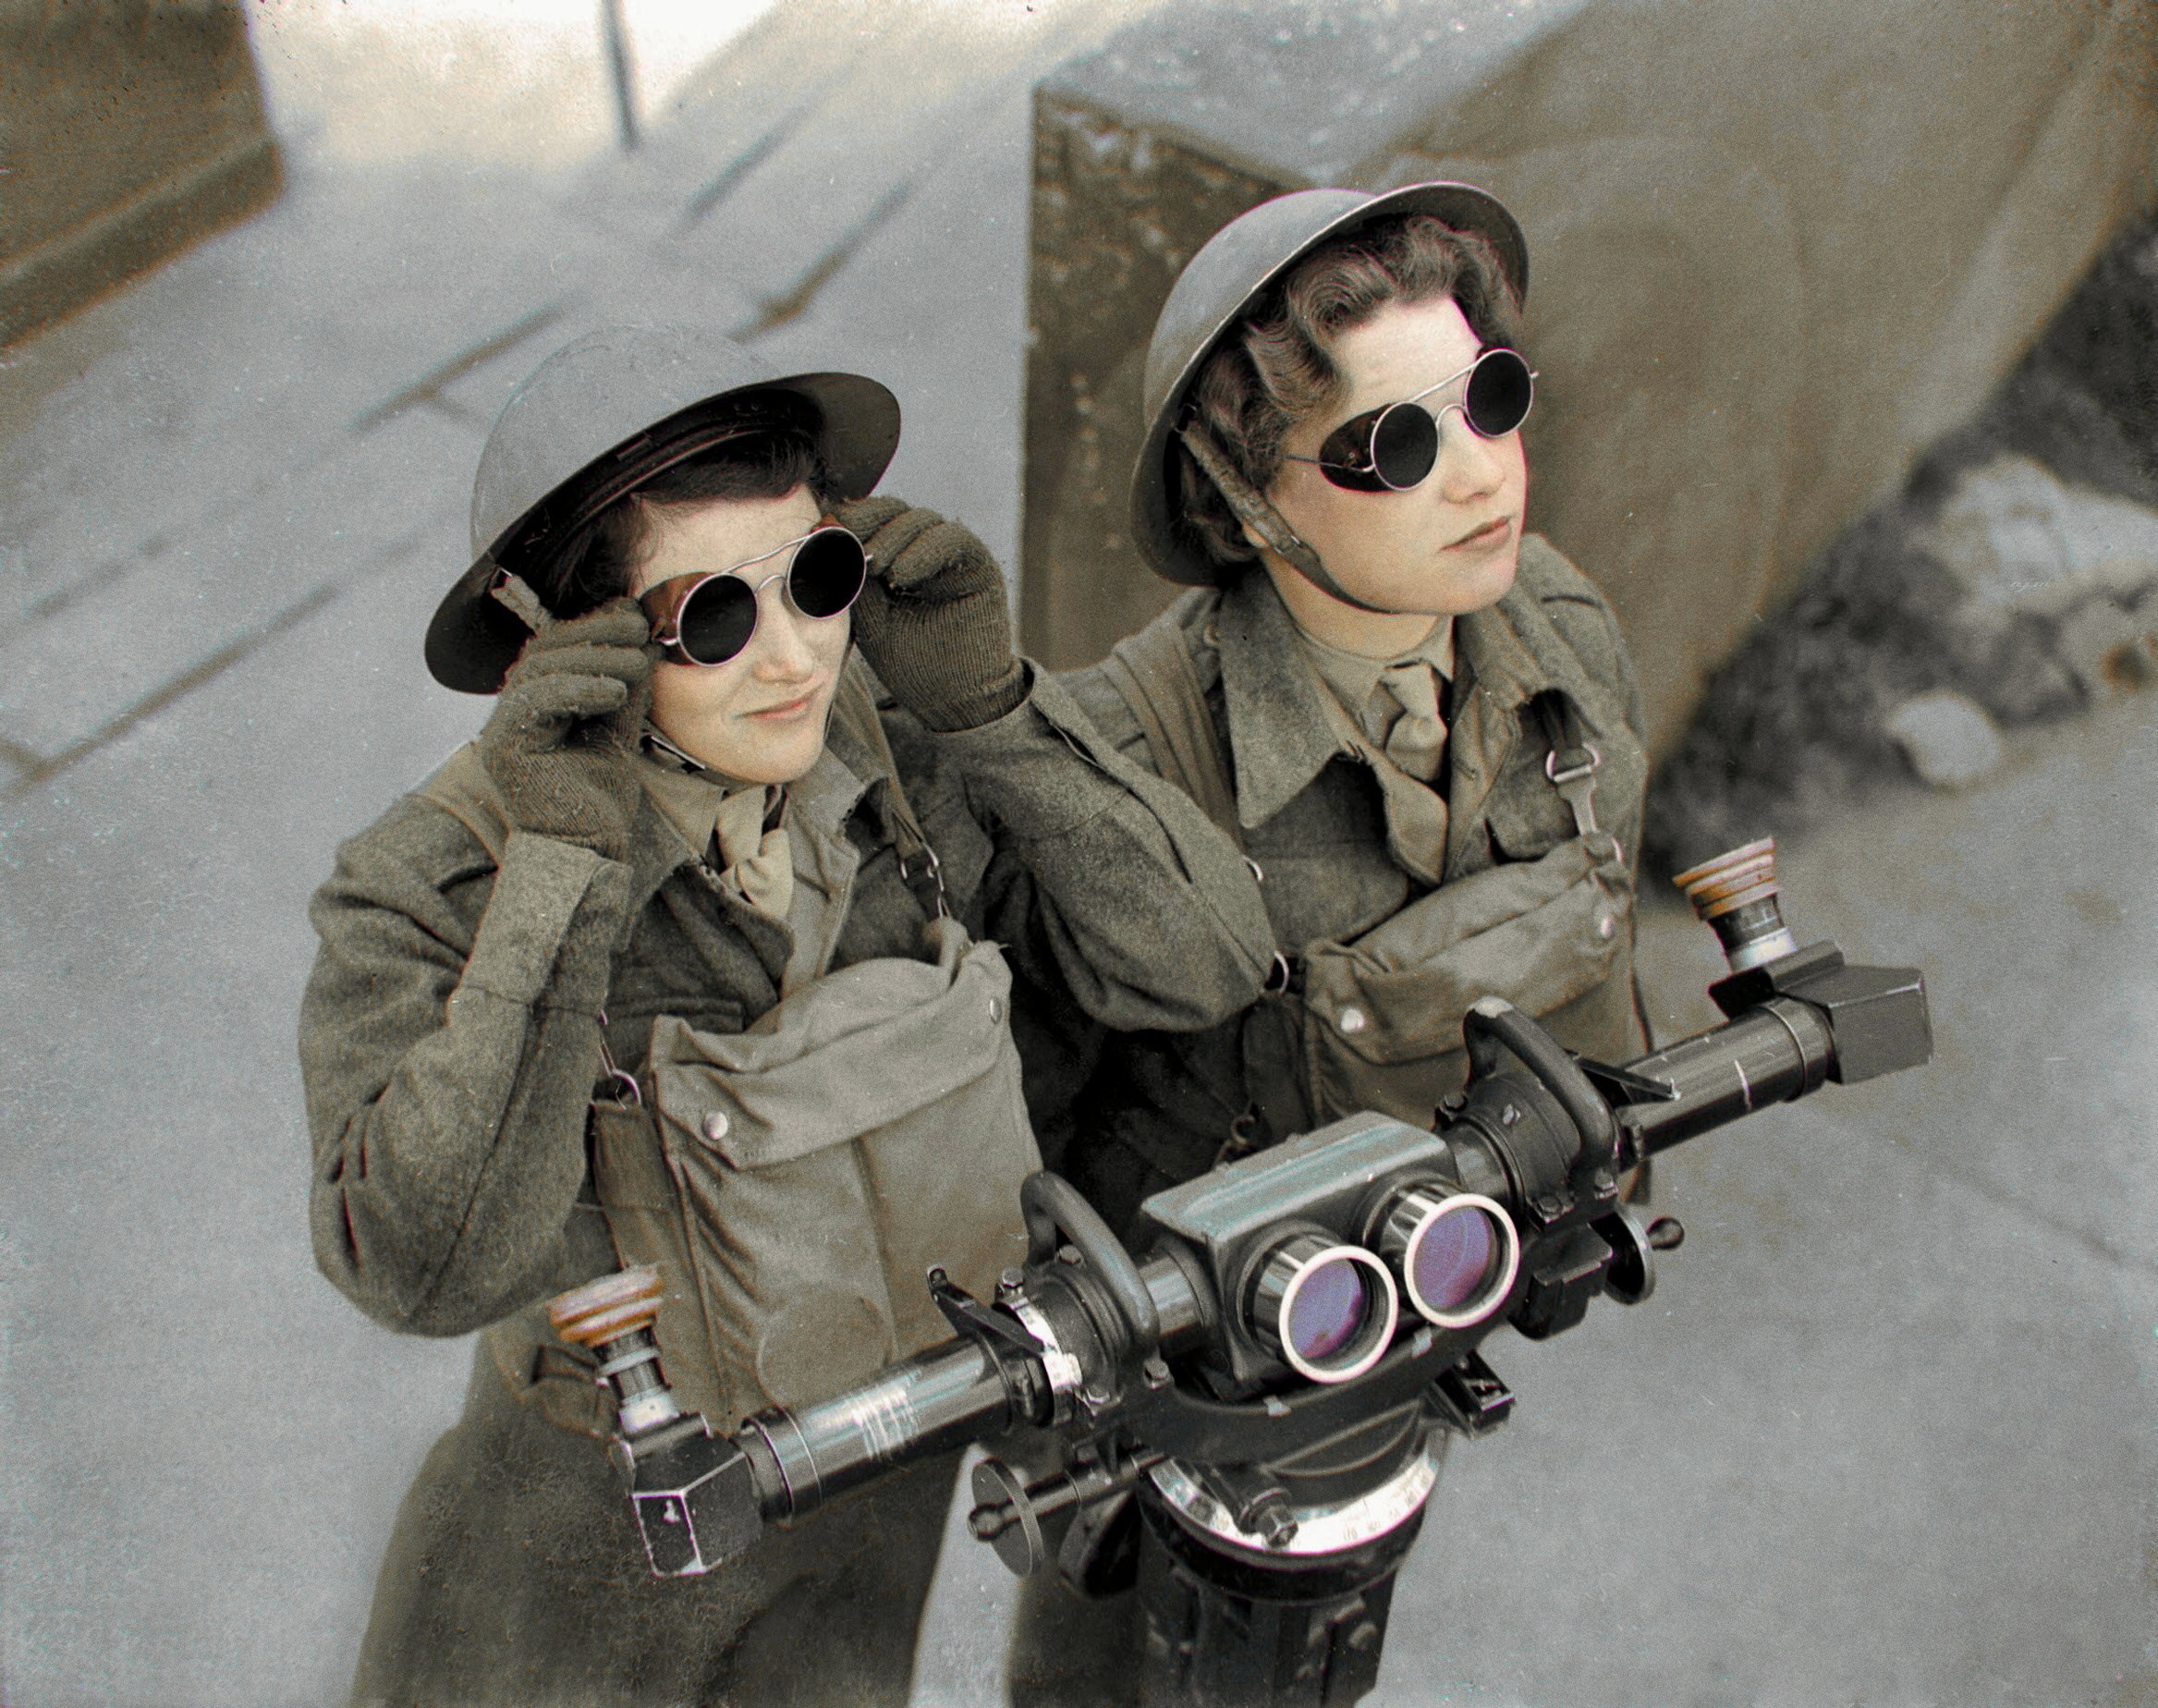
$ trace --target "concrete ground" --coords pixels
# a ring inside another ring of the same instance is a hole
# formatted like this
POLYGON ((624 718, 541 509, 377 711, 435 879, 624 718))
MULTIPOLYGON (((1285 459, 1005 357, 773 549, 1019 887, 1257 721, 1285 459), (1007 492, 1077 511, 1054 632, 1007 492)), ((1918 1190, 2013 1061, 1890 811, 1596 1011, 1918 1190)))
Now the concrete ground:
MULTIPOLYGON (((681 319, 753 334, 776 363, 855 365, 895 384, 909 414, 892 488, 969 518, 1009 561, 1016 537, 1030 79, 1145 8, 1146 2, 782 8, 737 43, 636 157, 544 172, 428 155, 368 165, 293 140, 290 190, 277 206, 0 360, 0 1034, 8 1165, 0 1171, 0 1699, 18 1708, 106 1704, 327 1704, 342 1700, 391 1512, 429 1443, 457 1414, 469 1348, 396 1338, 365 1322, 315 1275, 305 1235, 306 1146, 290 1037, 311 945, 302 910, 333 848, 476 726, 485 707, 433 687, 418 657, 425 616, 462 562, 469 474, 494 409, 546 348, 607 319, 681 319)), ((1966 795, 1888 797, 1788 852, 1789 914, 1861 958, 1927 969, 1940 1053, 1929 1069, 1755 1117, 1660 1165, 1660 1201, 1690 1228, 1652 1301, 1541 1347, 1501 1336, 1489 1356, 1521 1396, 1516 1421, 1453 1460, 1400 1591, 1378 1703, 2121 1703, 2158 1702, 2153 1543, 2158 1468, 2158 1211, 2145 1115, 2158 1088, 2158 927, 2140 859, 2155 831, 2152 702, 2133 699, 2028 739, 2010 766, 1966 795)), ((954 1542, 940 1573, 916 1688, 921 1702, 992 1703, 1010 1583, 985 1550, 954 1542)), ((1676 1023, 1700 1024, 1714 950, 1700 928, 1665 910, 1649 922, 1646 970, 1676 1023)))

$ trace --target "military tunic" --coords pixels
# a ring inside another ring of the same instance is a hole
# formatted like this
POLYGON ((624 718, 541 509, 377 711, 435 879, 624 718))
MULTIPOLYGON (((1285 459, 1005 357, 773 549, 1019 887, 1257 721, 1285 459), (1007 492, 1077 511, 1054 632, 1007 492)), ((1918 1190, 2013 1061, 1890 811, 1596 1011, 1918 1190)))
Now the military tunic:
MULTIPOLYGON (((318 1263, 370 1316, 401 1331, 449 1336, 485 1327, 465 1421, 439 1444, 406 1501, 384 1567, 354 1696, 360 1702, 547 1703, 901 1700, 950 1484, 948 1459, 843 1500, 704 1579, 655 1582, 604 1451, 577 1430, 602 1427, 588 1371, 518 1327, 521 1309, 616 1266, 616 1255, 589 1174, 587 1115, 604 1040, 615 1062, 640 1067, 661 1016, 709 1033, 742 1032, 777 1005, 797 949, 790 928, 721 884, 667 817, 644 799, 625 863, 543 836, 512 831, 498 861, 457 817, 415 794, 347 844, 311 910, 322 945, 303 1007, 299 1043, 315 1157, 312 1213, 318 1263)), ((935 737, 888 706, 882 721, 915 814, 940 860, 947 904, 976 936, 1001 939, 1018 975, 1105 1028, 1209 1026, 1250 999, 1270 951, 1263 909, 1236 856, 1183 796, 1107 748, 1053 680, 1038 679, 1018 709, 984 728, 935 737)), ((824 885, 830 931, 818 972, 921 954, 927 912, 895 852, 894 804, 878 759, 835 724, 823 758, 789 793, 796 880, 824 885)))
MULTIPOLYGON (((1340 708, 1308 659, 1294 622, 1265 575, 1252 571, 1226 590, 1194 589, 1156 620, 1182 637, 1233 776, 1235 808, 1244 848, 1257 870, 1275 942, 1292 966, 1308 945, 1353 943, 1433 891, 1391 847, 1384 794, 1369 754, 1343 738, 1340 708)), ((1442 791, 1445 804, 1442 889, 1505 867, 1526 871, 1578 835, 1575 818, 1545 771, 1554 742, 1539 710, 1556 703, 1597 752, 1595 814, 1628 862, 1637 848, 1646 770, 1634 676, 1611 608, 1590 582, 1538 535, 1527 536, 1514 589, 1493 608, 1457 617, 1442 791)), ((1295 1035, 1286 1002, 1263 1001, 1227 1021, 1197 1031, 1115 1031, 1066 1011, 1024 1015, 1021 1043, 1042 1154, 1123 1228, 1144 1196, 1208 1168, 1224 1151, 1270 1143, 1335 1115, 1314 1092, 1308 1052, 1295 1035)), ((1569 1045, 1615 1055, 1645 1046, 1630 994, 1630 895, 1615 909, 1608 968, 1585 995, 1571 991, 1554 1023, 1569 1045)), ((1536 940, 1537 913, 1521 921, 1529 941, 1491 936, 1452 951, 1449 983, 1456 994, 1499 994, 1550 1018, 1551 1006, 1523 994, 1530 958, 1541 949, 1563 981, 1567 951, 1536 940)), ((1102 665, 1063 676, 1075 699, 1120 753, 1150 770, 1163 769, 1138 718, 1102 665)), ((1614 887, 1630 891, 1630 869, 1614 887)))

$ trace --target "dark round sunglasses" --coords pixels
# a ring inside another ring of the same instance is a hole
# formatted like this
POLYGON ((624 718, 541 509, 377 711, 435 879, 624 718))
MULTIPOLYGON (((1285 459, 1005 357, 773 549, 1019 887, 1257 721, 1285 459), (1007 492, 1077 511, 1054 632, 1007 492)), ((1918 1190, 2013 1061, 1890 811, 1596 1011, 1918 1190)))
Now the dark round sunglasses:
POLYGON ((1329 482, 1346 490, 1364 492, 1406 491, 1420 485, 1435 468, 1441 443, 1441 421, 1446 410, 1457 409, 1470 430, 1484 438, 1499 438, 1520 428, 1532 405, 1535 374, 1520 353, 1500 346, 1483 351, 1474 362, 1413 396, 1351 418, 1328 435, 1315 458, 1285 454, 1285 459, 1315 464, 1329 482), (1420 400, 1467 375, 1461 398, 1432 411, 1420 400))
POLYGON ((761 587, 784 575, 786 598, 799 616, 818 619, 836 616, 856 603, 865 582, 869 559, 859 537, 837 524, 825 524, 752 559, 718 571, 693 571, 658 583, 640 595, 640 602, 652 622, 652 641, 662 648, 671 663, 714 666, 730 661, 746 648, 757 628, 761 587), (744 573, 791 550, 793 555, 786 568, 754 583, 744 573))

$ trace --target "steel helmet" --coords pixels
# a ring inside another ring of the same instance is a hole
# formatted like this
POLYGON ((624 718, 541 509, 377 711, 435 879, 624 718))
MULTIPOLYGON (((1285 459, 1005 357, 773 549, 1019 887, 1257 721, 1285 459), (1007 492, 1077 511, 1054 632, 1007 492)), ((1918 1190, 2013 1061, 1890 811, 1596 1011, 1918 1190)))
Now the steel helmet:
MULTIPOLYGON (((1189 389, 1219 341, 1250 310, 1257 297, 1318 246, 1389 217, 1430 214, 1450 227, 1481 236, 1490 244, 1518 299, 1526 299, 1529 252, 1518 223, 1496 197, 1466 183, 1437 181, 1408 185, 1380 194, 1340 189, 1308 189, 1278 196, 1251 208, 1216 232, 1182 270, 1161 311, 1148 348, 1142 385, 1142 415, 1147 430, 1133 471, 1129 505, 1132 538, 1152 568, 1167 580, 1189 585, 1215 585, 1223 573, 1190 533, 1177 524, 1171 442, 1184 422, 1189 389)), ((1279 527, 1294 549, 1283 553, 1309 576, 1318 560, 1283 524, 1279 527)), ((1334 595, 1361 607, 1320 569, 1312 579, 1334 595)))
POLYGON ((564 540, 605 507, 661 472, 753 424, 769 424, 775 418, 799 420, 813 434, 837 501, 857 499, 872 490, 897 448, 900 409, 891 391, 874 380, 838 372, 781 375, 759 357, 725 336, 691 328, 608 327, 580 337, 552 355, 509 396, 488 436, 476 472, 469 527, 474 561, 440 604, 427 633, 424 654, 431 673, 442 685, 463 692, 495 693, 530 632, 490 594, 496 574, 564 540))

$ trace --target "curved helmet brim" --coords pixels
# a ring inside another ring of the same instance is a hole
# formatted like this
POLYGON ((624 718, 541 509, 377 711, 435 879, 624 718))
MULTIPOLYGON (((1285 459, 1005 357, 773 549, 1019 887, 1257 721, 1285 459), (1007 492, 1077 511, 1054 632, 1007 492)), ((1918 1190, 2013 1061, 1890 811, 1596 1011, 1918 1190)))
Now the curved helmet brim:
POLYGON ((1516 218, 1496 197, 1470 184, 1433 181, 1405 186, 1379 194, 1343 189, 1300 190, 1258 204, 1215 234, 1187 266, 1164 304, 1149 347, 1142 396, 1148 429, 1133 469, 1129 496, 1131 537, 1151 567, 1166 580, 1188 585, 1216 585, 1224 571, 1177 521, 1171 443, 1182 419, 1189 388, 1220 341, 1262 294, 1315 249, 1385 218, 1423 213, 1489 241, 1518 300, 1526 299, 1530 268, 1526 239, 1516 218))
POLYGON ((819 451, 837 502, 854 500, 872 492, 893 458, 901 434, 901 409, 888 387, 864 376, 833 372, 758 377, 703 396, 612 444, 551 486, 493 534, 437 607, 426 634, 423 656, 434 680, 458 692, 495 694, 531 631, 493 595, 496 577, 537 519, 552 511, 574 515, 572 526, 555 530, 557 538, 679 460, 719 441, 710 425, 729 402, 749 402, 758 394, 775 394, 800 400, 814 413, 819 451))

